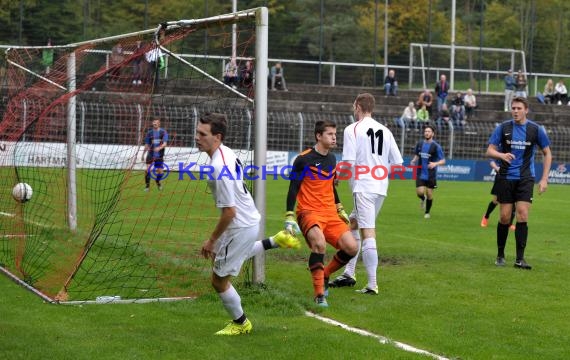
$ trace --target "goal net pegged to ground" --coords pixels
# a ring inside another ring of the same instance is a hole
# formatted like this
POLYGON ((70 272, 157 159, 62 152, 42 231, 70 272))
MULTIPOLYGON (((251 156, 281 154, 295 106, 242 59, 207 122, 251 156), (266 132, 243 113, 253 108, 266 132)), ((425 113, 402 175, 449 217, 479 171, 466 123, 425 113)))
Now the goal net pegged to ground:
POLYGON ((225 143, 236 150, 244 163, 263 162, 263 138, 256 142, 260 120, 266 117, 266 81, 254 82, 252 76, 267 76, 267 9, 259 8, 203 19, 166 22, 153 29, 63 46, 10 48, 5 53, 6 68, 0 86, 2 96, 0 130, 0 264, 3 271, 49 301, 69 302, 102 299, 138 300, 143 299, 166 299, 197 296, 209 289, 210 263, 200 257, 199 249, 211 231, 219 215, 205 181, 200 179, 200 169, 209 159, 195 147, 194 133, 199 116, 205 112, 221 112, 228 116, 230 128, 225 143), (151 187, 145 192, 145 175, 149 169, 142 156, 145 135, 157 118, 168 135, 161 191, 155 183, 155 169, 150 169, 151 187), (29 201, 22 203, 12 198, 12 189, 19 182, 32 186, 33 194, 29 201), (238 76, 234 83, 224 83, 224 66, 234 55, 238 76), (256 65, 246 70, 246 62, 256 65))

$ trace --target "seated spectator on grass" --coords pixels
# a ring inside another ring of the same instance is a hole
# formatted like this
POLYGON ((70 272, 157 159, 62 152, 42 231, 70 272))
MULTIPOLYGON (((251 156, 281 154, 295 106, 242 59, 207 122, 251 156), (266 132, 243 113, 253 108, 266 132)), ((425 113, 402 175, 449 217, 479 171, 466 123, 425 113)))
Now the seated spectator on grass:
POLYGON ((398 83, 395 76, 395 71, 392 69, 390 69, 387 76, 386 77, 384 83, 385 92, 386 96, 390 95, 395 96, 397 96, 398 84, 398 83))
POLYGON ((543 96, 543 100, 545 104, 554 104, 555 102, 554 97, 555 99, 555 92, 553 80, 551 79, 552 78, 548 79, 545 85, 544 90, 542 94, 543 96))
POLYGON ((567 89, 565 85, 563 80, 559 80, 555 87, 555 91, 554 98, 557 104, 560 105, 566 105, 568 101, 567 93, 567 89))
POLYGON ((475 109, 477 108, 477 103, 475 95, 473 93, 472 89, 469 88, 463 99, 464 100, 465 110, 466 120, 472 117, 475 109))
POLYGON ((418 100, 415 104, 420 108, 425 105, 426 109, 431 117, 433 113, 432 112, 433 96, 430 90, 429 89, 425 89, 422 93, 420 93, 418 100))
POLYGON ((410 128, 410 124, 414 124, 414 128, 417 117, 417 113, 413 102, 410 102, 406 108, 405 108, 401 117, 397 118, 397 125, 402 128, 410 128))

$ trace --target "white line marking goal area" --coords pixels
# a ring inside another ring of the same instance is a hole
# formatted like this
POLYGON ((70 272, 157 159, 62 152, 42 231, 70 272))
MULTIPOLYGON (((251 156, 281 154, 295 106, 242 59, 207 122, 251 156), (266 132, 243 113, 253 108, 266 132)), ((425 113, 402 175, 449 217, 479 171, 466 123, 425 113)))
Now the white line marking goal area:
POLYGON ((350 326, 332 319, 321 316, 308 311, 306 311, 305 314, 306 316, 314 318, 328 324, 340 327, 345 330, 364 336, 371 337, 377 339, 380 343, 385 344, 390 344, 396 347, 405 351, 419 354, 429 356, 435 359, 440 360, 449 360, 448 358, 423 350, 401 342, 391 340, 383 336, 372 333, 368 331, 356 328, 350 326))

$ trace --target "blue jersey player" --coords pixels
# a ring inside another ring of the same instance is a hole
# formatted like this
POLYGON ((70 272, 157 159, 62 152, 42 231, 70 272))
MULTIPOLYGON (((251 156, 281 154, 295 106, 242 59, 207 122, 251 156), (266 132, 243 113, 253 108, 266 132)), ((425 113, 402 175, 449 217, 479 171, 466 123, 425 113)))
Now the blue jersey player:
POLYGON ((156 182, 158 189, 162 190, 161 180, 164 172, 164 158, 165 148, 168 142, 168 134, 166 130, 162 128, 160 119, 154 119, 152 122, 152 128, 147 131, 144 139, 145 147, 142 156, 142 161, 146 161, 147 168, 145 174, 145 191, 149 191, 151 174, 152 174, 156 182))
POLYGON ((497 243, 498 251, 495 265, 500 266, 505 266, 505 255, 504 250, 507 241, 510 217, 515 203, 517 223, 515 227, 516 255, 515 267, 528 270, 532 268, 525 260, 524 256, 528 235, 527 223, 530 206, 532 202, 535 176, 534 158, 537 146, 541 149, 543 156, 543 173, 538 185, 539 194, 546 192, 548 184, 547 180, 552 161, 552 155, 550 149, 550 142, 544 128, 527 118, 528 110, 528 99, 516 96, 512 101, 511 108, 513 119, 504 122, 495 129, 490 138, 486 155, 500 161, 500 167, 496 176, 497 198, 500 204, 500 220, 497 226, 497 243))
POLYGON ((434 139, 435 131, 434 127, 428 125, 424 129, 424 140, 419 142, 415 147, 414 158, 410 161, 411 165, 419 165, 416 169, 416 191, 417 195, 421 200, 421 204, 425 211, 424 218, 429 219, 433 200, 433 191, 437 186, 437 167, 445 164, 445 157, 441 146, 434 139))

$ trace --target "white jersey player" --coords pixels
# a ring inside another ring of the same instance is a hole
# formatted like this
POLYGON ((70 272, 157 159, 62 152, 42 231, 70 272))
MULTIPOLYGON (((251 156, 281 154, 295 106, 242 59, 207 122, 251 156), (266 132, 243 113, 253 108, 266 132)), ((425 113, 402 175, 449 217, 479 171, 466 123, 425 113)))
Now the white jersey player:
POLYGON ((220 217, 208 240, 203 243, 201 253, 206 259, 213 259, 212 285, 220 297, 224 306, 232 319, 226 327, 215 334, 220 335, 236 335, 248 333, 252 330, 252 324, 247 318, 241 306, 241 298, 230 282, 232 276, 237 276, 245 260, 264 250, 279 247, 300 248, 299 240, 286 231, 282 231, 270 238, 258 241, 261 217, 248 190, 243 181, 243 170, 239 160, 233 151, 222 143, 227 130, 227 122, 225 114, 207 113, 200 118, 196 131, 196 142, 199 149, 207 153, 211 159, 210 166, 201 176, 207 176, 209 185, 212 190, 217 207, 221 212, 220 217))
MULTIPOLYGON (((375 101, 373 95, 366 93, 358 95, 353 105, 354 115, 357 121, 344 129, 343 161, 351 163, 351 172, 350 183, 353 194, 354 206, 351 216, 351 226, 354 236, 361 245, 362 257, 368 277, 368 283, 363 289, 358 291, 365 294, 378 294, 376 275, 378 264, 378 256, 376 243, 375 222, 387 195, 390 173, 394 166, 401 166, 403 159, 392 133, 389 129, 372 118, 375 101)), ((355 276, 356 256, 347 264, 344 274, 328 284, 332 287, 347 286, 353 286, 356 282, 355 276)))

